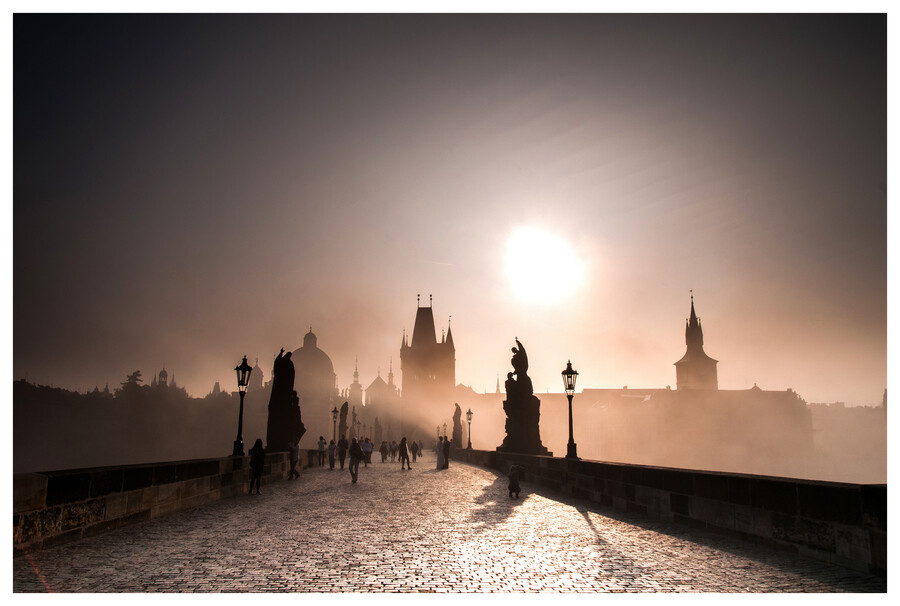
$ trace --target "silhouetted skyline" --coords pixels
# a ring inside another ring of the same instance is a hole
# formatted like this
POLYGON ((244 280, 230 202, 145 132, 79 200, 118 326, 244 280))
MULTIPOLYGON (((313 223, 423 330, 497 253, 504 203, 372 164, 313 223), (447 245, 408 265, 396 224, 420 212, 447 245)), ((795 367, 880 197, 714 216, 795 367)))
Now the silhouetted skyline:
POLYGON ((217 380, 227 392, 236 389, 233 369, 244 355, 261 365, 269 381, 273 356, 299 347, 310 326, 333 361, 341 389, 350 384, 356 363, 363 383, 397 365, 403 331, 411 331, 417 295, 432 296, 437 331, 453 326, 457 382, 490 392, 507 371, 511 339, 527 343, 534 393, 562 390, 560 372, 571 359, 582 387, 675 387, 675 363, 684 353, 684 324, 693 294, 721 389, 793 389, 809 402, 880 403, 887 382, 886 15, 22 15, 13 18, 13 376, 80 390, 116 385, 137 368, 147 377, 165 366, 192 395, 206 394, 217 380), (531 270, 521 275, 508 256, 523 258, 531 270))

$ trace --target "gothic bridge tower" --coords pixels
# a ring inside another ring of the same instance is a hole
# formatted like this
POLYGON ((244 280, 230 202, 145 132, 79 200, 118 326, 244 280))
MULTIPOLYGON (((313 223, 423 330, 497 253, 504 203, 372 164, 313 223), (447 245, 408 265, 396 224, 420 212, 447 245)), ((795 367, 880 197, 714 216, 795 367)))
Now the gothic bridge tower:
POLYGON ((429 295, 429 307, 423 307, 417 301, 417 313, 411 343, 404 332, 400 354, 402 378, 401 397, 405 403, 418 403, 440 399, 455 387, 455 348, 449 324, 445 337, 442 332, 441 342, 437 340, 431 300, 429 295))

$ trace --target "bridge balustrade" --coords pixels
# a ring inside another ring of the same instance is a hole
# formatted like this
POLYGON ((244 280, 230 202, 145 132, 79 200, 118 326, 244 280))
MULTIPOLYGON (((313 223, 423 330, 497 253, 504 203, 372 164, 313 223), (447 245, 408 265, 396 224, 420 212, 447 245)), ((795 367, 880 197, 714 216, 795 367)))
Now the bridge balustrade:
MULTIPOLYGON (((15 555, 102 533, 125 525, 149 520, 247 492, 250 478, 249 456, 56 471, 13 475, 13 538, 15 555)), ((267 453, 261 485, 288 478, 290 466, 287 452, 267 453)), ((314 466, 316 452, 311 450, 301 454, 299 468, 314 466)))
POLYGON ((524 481, 603 505, 700 527, 722 530, 755 541, 859 570, 884 574, 887 568, 887 485, 851 484, 644 466, 464 449, 455 449, 452 458, 507 473, 513 463, 526 469, 524 481))

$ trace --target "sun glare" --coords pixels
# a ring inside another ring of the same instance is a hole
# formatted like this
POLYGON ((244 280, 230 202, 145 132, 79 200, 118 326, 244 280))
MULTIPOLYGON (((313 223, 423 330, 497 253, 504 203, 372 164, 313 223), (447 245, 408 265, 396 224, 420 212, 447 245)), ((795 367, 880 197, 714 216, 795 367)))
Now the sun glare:
POLYGON ((506 277, 514 293, 519 300, 530 303, 551 304, 560 302, 575 291, 583 284, 585 272, 584 264, 567 241, 545 230, 532 227, 519 227, 512 232, 507 242, 505 263, 506 277))

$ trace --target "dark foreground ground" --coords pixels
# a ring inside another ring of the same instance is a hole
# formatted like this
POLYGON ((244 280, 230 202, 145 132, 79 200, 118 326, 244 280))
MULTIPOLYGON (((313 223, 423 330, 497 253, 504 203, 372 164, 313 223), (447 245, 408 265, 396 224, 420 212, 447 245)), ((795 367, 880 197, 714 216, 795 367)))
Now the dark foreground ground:
POLYGON ((450 469, 436 472, 431 452, 410 471, 401 471, 398 463, 374 463, 360 470, 360 482, 352 485, 348 471, 317 468, 304 470, 301 479, 263 486, 262 494, 231 499, 13 560, 13 590, 17 592, 438 592, 886 592, 887 580, 720 535, 610 510, 584 501, 566 499, 523 483, 522 499, 509 500, 505 479, 492 471, 452 462, 450 469))

